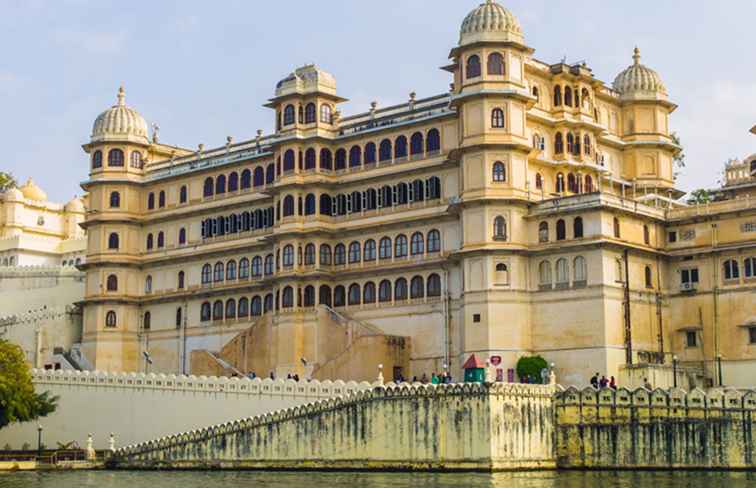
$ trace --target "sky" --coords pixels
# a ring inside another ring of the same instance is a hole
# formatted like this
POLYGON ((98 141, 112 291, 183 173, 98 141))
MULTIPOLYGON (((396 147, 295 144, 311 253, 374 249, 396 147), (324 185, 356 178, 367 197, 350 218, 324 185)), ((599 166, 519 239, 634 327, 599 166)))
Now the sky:
MULTIPOLYGON (((126 86, 126 103, 160 126, 160 141, 194 149, 201 142, 208 148, 223 145, 230 134, 237 141, 253 138, 258 128, 270 134, 275 119, 271 110, 262 106, 273 94, 275 84, 298 66, 312 62, 335 75, 340 95, 351 100, 340 108, 344 116, 367 110, 374 99, 381 107, 406 101, 413 90, 420 98, 448 91, 451 75, 440 70, 457 41, 461 20, 482 0, 288 0, 145 1, 71 0, 0 0, 0 140, 5 153, 0 158, 0 171, 10 171, 20 182, 32 177, 54 201, 63 202, 82 192, 78 184, 88 176, 88 158, 80 146, 87 142, 96 115, 114 104, 119 84, 126 86)), ((499 0, 520 20, 527 44, 536 50, 534 57, 549 63, 586 61, 598 79, 608 83, 630 63, 634 45, 640 46, 643 63, 659 72, 678 108, 672 115, 670 127, 680 135, 688 164, 676 185, 683 190, 716 186, 725 160, 756 153, 756 137, 747 132, 756 122, 756 44, 752 20, 756 19, 756 0, 653 0, 615 1, 499 0)))

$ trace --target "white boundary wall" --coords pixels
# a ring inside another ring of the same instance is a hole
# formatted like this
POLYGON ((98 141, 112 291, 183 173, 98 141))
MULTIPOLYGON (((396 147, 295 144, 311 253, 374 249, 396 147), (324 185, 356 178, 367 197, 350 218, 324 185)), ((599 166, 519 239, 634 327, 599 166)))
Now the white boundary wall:
MULTIPOLYGON (((43 426, 43 443, 49 448, 57 448, 57 442, 66 443, 76 440, 81 447, 85 447, 88 433, 93 433, 95 449, 107 449, 110 432, 116 436, 116 447, 142 442, 156 438, 279 410, 311 402, 318 399, 339 396, 347 393, 372 388, 369 383, 334 381, 303 381, 214 377, 204 377, 151 374, 32 370, 36 392, 47 391, 60 397, 56 412, 38 421, 43 426)), ((37 445, 37 421, 21 424, 14 424, 0 430, 0 450, 7 444, 17 450, 26 442, 35 450, 37 445)))

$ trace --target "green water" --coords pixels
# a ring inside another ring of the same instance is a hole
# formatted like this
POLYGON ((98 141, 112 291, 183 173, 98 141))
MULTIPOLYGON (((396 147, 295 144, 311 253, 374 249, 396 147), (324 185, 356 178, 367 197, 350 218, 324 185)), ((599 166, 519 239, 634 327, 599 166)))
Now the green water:
POLYGON ((224 488, 253 487, 276 488, 280 487, 325 488, 345 487, 394 488, 425 487, 476 488, 480 487, 529 488, 663 488, 673 487, 700 488, 727 488, 756 487, 756 473, 692 472, 578 472, 574 471, 556 472, 480 474, 474 473, 448 474, 272 472, 151 472, 83 471, 79 472, 17 473, 0 473, 0 488, 75 488, 86 487, 109 488, 224 488))

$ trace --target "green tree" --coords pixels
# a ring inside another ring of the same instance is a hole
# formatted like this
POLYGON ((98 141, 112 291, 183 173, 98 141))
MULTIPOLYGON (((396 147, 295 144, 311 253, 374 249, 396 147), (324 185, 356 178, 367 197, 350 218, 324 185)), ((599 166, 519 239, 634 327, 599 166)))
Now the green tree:
POLYGON ((540 356, 535 356, 529 357, 523 356, 518 361, 516 367, 517 374, 521 381, 527 378, 530 383, 542 383, 542 378, 541 373, 543 369, 548 368, 548 364, 545 359, 540 356))
POLYGON ((15 179, 12 174, 0 171, 0 191, 4 191, 9 188, 16 187, 17 183, 15 179))
POLYGON ((702 204, 708 203, 712 201, 712 195, 710 191, 706 189, 701 188, 690 192, 687 203, 691 205, 702 204))
POLYGON ((686 167, 684 150, 679 136, 676 132, 672 132, 670 136, 674 144, 680 147, 678 151, 673 157, 673 175, 675 179, 676 179, 682 169, 686 167))
POLYGON ((25 361, 24 354, 21 348, 5 340, 0 339, 0 429, 14 422, 24 422, 43 417, 54 411, 57 405, 58 397, 51 397, 48 392, 37 394, 32 383, 31 371, 25 361))

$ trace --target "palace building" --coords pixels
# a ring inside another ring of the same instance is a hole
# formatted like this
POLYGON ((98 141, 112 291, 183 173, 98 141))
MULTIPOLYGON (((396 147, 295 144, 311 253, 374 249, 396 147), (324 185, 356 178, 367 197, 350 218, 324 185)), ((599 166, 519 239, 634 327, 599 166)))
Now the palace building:
MULTIPOLYGON (((676 108, 659 74, 642 63, 638 48, 611 84, 596 79, 587 64, 546 63, 535 58, 516 17, 498 3, 488 0, 464 18, 458 42, 449 53, 450 90, 424 99, 410 93, 407 103, 383 108, 374 102, 365 113, 343 115, 335 77, 314 65, 300 67, 280 81, 265 106, 271 108, 274 132, 211 149, 186 149, 161 143, 138 112, 126 105, 123 88, 115 105, 98 116, 86 145, 91 174, 82 185, 90 197, 84 226, 88 236, 82 353, 99 370, 205 374, 296 374, 321 378, 373 379, 381 364, 386 377, 413 377, 449 369, 456 379, 470 354, 491 362, 505 381, 521 356, 541 355, 555 367, 561 383, 585 384, 594 372, 618 376, 625 365, 677 365, 692 379, 708 384, 745 384, 756 370, 756 213, 746 190, 731 188, 724 201, 696 207, 679 203, 672 169, 679 148, 672 139, 669 118, 676 108)), ((754 172, 738 176, 754 182, 754 172)))

